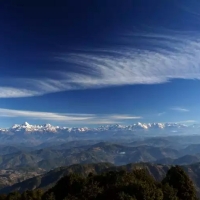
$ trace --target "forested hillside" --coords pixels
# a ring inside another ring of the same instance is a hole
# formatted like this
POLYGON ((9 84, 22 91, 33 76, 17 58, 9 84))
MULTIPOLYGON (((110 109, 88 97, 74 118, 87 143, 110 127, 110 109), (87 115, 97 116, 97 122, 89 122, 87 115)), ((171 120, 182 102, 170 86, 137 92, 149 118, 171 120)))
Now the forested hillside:
POLYGON ((26 191, 21 194, 18 192, 13 192, 7 195, 1 195, 0 198, 2 200, 69 200, 112 200, 110 199, 117 200, 197 200, 195 188, 192 182, 186 174, 183 169, 178 166, 170 168, 167 173, 163 180, 159 182, 154 179, 145 169, 135 169, 131 171, 124 170, 114 171, 105 172, 101 174, 95 174, 91 173, 87 176, 82 175, 73 173, 63 177, 57 182, 55 186, 46 191, 46 192, 40 189, 30 191, 26 191))

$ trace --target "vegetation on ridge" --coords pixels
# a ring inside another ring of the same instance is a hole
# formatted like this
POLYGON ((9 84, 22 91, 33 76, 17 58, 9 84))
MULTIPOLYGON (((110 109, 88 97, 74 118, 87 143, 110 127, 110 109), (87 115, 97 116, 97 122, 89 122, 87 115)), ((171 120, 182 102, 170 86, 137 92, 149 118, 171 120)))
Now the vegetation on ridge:
POLYGON ((7 195, 1 195, 0 200, 69 200, 112 200, 110 199, 117 200, 197 200, 195 188, 192 182, 184 171, 180 167, 176 166, 170 168, 167 173, 165 178, 160 182, 156 181, 145 169, 135 169, 131 171, 122 170, 118 171, 113 171, 105 172, 101 174, 94 174, 90 173, 87 177, 79 174, 70 174, 60 179, 55 186, 45 192, 39 189, 30 191, 26 191, 21 194, 18 192, 13 192, 7 195))

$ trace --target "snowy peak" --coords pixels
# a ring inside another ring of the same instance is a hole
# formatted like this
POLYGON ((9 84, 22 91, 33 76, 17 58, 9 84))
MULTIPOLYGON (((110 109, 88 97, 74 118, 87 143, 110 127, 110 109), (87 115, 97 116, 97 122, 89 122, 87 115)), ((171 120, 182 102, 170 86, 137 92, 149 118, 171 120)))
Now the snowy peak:
POLYGON ((19 127, 21 125, 17 124, 15 124, 9 129, 15 129, 19 127))
POLYGON ((49 132, 47 131, 52 132, 56 132, 59 127, 57 126, 55 127, 50 124, 40 125, 31 125, 27 122, 24 122, 24 123, 20 125, 18 124, 14 124, 9 130, 13 132, 42 132, 46 131, 49 132))
POLYGON ((11 128, 7 129, 0 129, 0 133, 6 132, 15 133, 20 133, 18 132, 27 134, 34 133, 79 133, 94 132, 94 133, 98 132, 102 132, 109 131, 107 132, 119 131, 124 132, 122 131, 137 132, 146 131, 144 132, 151 131, 160 131, 169 130, 170 132, 179 130, 183 130, 189 128, 195 129, 196 128, 200 128, 200 126, 196 125, 187 126, 187 125, 176 123, 143 123, 139 122, 131 125, 122 125, 116 124, 110 125, 100 126, 96 128, 80 127, 79 128, 75 127, 70 128, 66 127, 64 127, 54 126, 50 124, 38 125, 32 125, 27 122, 24 122, 24 123, 20 125, 18 124, 14 124, 11 128))
POLYGON ((157 136, 166 135, 164 136, 171 135, 180 135, 199 134, 200 126, 199 124, 191 125, 187 125, 175 123, 143 123, 139 122, 131 125, 122 125, 116 124, 101 126, 95 128, 81 127, 64 127, 54 126, 50 124, 36 125, 32 125, 27 122, 21 124, 14 124, 11 128, 5 129, 0 129, 0 143, 6 144, 12 144, 17 142, 27 144, 25 143, 30 143, 31 145, 40 144, 48 142, 60 142, 76 140, 85 139, 107 139, 105 138, 119 139, 119 137, 125 138, 132 137, 157 136))
POLYGON ((15 124, 9 129, 17 129, 24 128, 31 127, 33 126, 28 123, 29 122, 24 122, 24 123, 20 125, 21 124, 15 124))
POLYGON ((44 124, 43 127, 49 128, 54 127, 50 124, 44 124))
POLYGON ((25 122, 21 125, 25 126, 29 126, 31 125, 27 122, 25 122))

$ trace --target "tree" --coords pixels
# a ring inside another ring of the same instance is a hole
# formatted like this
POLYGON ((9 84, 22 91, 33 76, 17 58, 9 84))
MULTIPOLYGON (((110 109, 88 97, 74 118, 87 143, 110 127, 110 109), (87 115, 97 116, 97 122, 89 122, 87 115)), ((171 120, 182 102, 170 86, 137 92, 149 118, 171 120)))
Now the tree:
POLYGON ((80 200, 80 199, 74 196, 70 195, 69 195, 62 200, 80 200))
POLYGON ((81 195, 82 199, 87 200, 91 200, 95 199, 103 192, 103 188, 99 187, 99 186, 98 182, 92 182, 94 181, 90 182, 84 186, 81 192, 81 195))
POLYGON ((195 187, 194 187, 193 183, 181 167, 177 166, 173 167, 171 167, 167 173, 165 178, 163 179, 162 183, 164 184, 168 184, 176 190, 177 190, 177 197, 181 200, 195 200, 197 199, 195 187))
POLYGON ((168 185, 170 184, 165 184, 163 185, 162 186, 163 196, 163 200, 178 200, 177 194, 177 190, 176 190, 172 187, 168 185))
POLYGON ((6 199, 9 200, 20 200, 21 198, 21 194, 20 193, 16 191, 17 192, 13 192, 8 195, 6 199))
POLYGON ((118 198, 117 196, 116 200, 137 200, 135 197, 131 196, 130 195, 123 192, 119 192, 121 193, 118 193, 118 198))
POLYGON ((0 200, 6 200, 7 196, 8 195, 2 194, 0 196, 0 200))
POLYGON ((64 177, 60 179, 56 185, 51 189, 45 193, 43 199, 47 198, 47 196, 51 193, 53 193, 55 195, 55 199, 58 200, 62 200, 69 195, 76 196, 80 194, 85 184, 85 178, 77 174, 71 174, 69 175, 64 177))
POLYGON ((53 192, 50 193, 45 196, 45 200, 56 200, 53 192))

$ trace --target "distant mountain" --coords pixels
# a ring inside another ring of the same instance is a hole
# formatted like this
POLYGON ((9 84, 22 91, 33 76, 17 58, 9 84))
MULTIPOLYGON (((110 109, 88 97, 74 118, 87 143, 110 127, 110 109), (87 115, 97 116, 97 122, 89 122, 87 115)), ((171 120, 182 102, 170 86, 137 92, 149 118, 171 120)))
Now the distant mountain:
POLYGON ((20 151, 21 149, 17 147, 11 146, 2 146, 4 145, 0 146, 0 155, 4 155, 14 153, 20 151))
MULTIPOLYGON (((60 167, 59 169, 65 169, 72 165, 78 166, 78 171, 83 166, 96 166, 96 163, 112 163, 111 166, 121 166, 130 163, 136 163, 125 167, 130 170, 132 165, 141 167, 141 163, 155 163, 153 164, 148 164, 148 168, 152 174, 157 179, 163 175, 169 167, 168 165, 185 165, 200 162, 200 155, 183 155, 185 148, 178 150, 166 147, 159 147, 165 140, 164 138, 157 147, 148 145, 130 146, 130 142, 126 145, 116 144, 108 142, 100 142, 95 144, 86 142, 87 145, 82 145, 85 143, 79 142, 73 142, 67 143, 53 147, 46 148, 30 151, 20 150, 16 148, 10 150, 16 150, 16 152, 0 156, 0 170, 12 171, 13 176, 12 181, 9 182, 10 176, 3 174, 0 178, 0 187, 4 187, 5 185, 9 185, 34 176, 34 169, 36 173, 44 173, 47 171, 60 167), (63 168, 60 166, 67 166, 63 168), (21 172, 17 174, 19 170, 21 172)), ((156 137, 155 139, 148 139, 144 141, 154 144, 158 141, 156 137)), ((37 185, 41 183, 41 180, 36 177, 34 183, 37 185)), ((197 173, 195 170, 194 178, 196 181, 195 174, 197 173)), ((137 144, 143 144, 142 142, 137 144)), ((200 179, 200 172, 199 177, 200 179)))
POLYGON ((73 127, 73 128, 66 127, 52 126, 51 124, 37 125, 31 125, 27 122, 24 123, 20 125, 18 124, 13 125, 11 128, 7 129, 0 129, 1 133, 12 133, 21 132, 25 134, 36 133, 34 132, 49 133, 59 133, 60 131, 64 131, 69 133, 72 132, 85 132, 96 131, 100 132, 103 131, 117 131, 124 130, 131 131, 142 130, 169 129, 183 129, 189 127, 193 128, 198 126, 191 125, 193 126, 188 126, 183 124, 173 123, 141 123, 139 122, 135 124, 131 125, 118 125, 120 124, 102 126, 95 128, 82 127, 80 128, 73 127))
POLYGON ((173 138, 165 136, 161 136, 163 137, 153 137, 146 139, 143 138, 142 140, 136 140, 132 142, 128 143, 128 145, 133 146, 147 145, 157 147, 173 147, 173 148, 178 146, 177 141, 174 141, 173 138))
POLYGON ((0 169, 13 169, 21 167, 32 167, 30 166, 41 168, 45 170, 49 170, 57 167, 83 163, 89 163, 110 162, 116 165, 121 165, 133 162, 151 162, 168 157, 174 158, 178 158, 180 155, 179 151, 170 148, 166 148, 156 147, 145 145, 134 147, 116 144, 105 142, 101 142, 96 144, 92 145, 81 146, 68 149, 55 149, 47 148, 31 151, 18 151, 14 153, 9 154, 0 156, 0 169))
POLYGON ((37 176, 33 178, 27 180, 20 183, 15 184, 12 186, 6 187, 2 189, 0 189, 0 193, 8 193, 12 191, 16 191, 17 190, 22 192, 22 191, 35 189, 38 188, 48 189, 53 186, 54 186, 56 182, 64 176, 68 174, 73 173, 81 174, 86 176, 90 173, 100 173, 108 168, 115 166, 109 163, 99 163, 97 164, 88 164, 78 165, 74 165, 67 167, 62 167, 52 170, 47 173, 43 175, 37 176))
POLYGON ((12 185, 16 183, 21 182, 30 178, 35 177, 37 176, 45 173, 45 170, 43 170, 39 168, 29 167, 31 168, 22 168, 13 170, 11 169, 4 170, 0 170, 0 188, 4 188, 3 187, 12 185))
POLYGON ((182 150, 183 153, 188 154, 196 154, 200 153, 200 144, 192 144, 188 146, 182 150))
POLYGON ((155 163, 159 164, 163 164, 178 165, 185 165, 192 164, 200 162, 200 156, 198 155, 185 155, 176 159, 171 158, 167 157, 169 158, 165 158, 155 161, 155 163))
POLYGON ((37 125, 31 125, 27 122, 20 125, 18 124, 13 125, 11 128, 6 129, 0 128, 0 143, 6 143, 11 144, 16 143, 27 144, 38 145, 44 142, 62 142, 75 140, 86 139, 100 139, 104 138, 105 139, 110 138, 123 137, 125 133, 127 137, 140 136, 140 134, 144 133, 148 135, 149 132, 152 135, 160 134, 162 133, 175 135, 180 133, 185 134, 191 133, 191 131, 195 134, 200 129, 200 125, 194 125, 188 126, 183 124, 173 123, 138 123, 131 125, 118 125, 120 124, 101 126, 96 128, 80 127, 82 128, 72 127, 73 128, 66 127, 52 126, 51 124, 37 125))
POLYGON ((20 152, 12 153, 14 154, 9 154, 1 156, 0 157, 0 169, 8 169, 12 168, 10 169, 17 167, 21 167, 29 164, 32 165, 37 162, 39 161, 39 159, 38 157, 28 153, 29 152, 18 151, 20 152))
POLYGON ((196 155, 187 155, 183 156, 174 160, 173 164, 178 165, 185 165, 192 164, 200 162, 200 156, 196 155))

